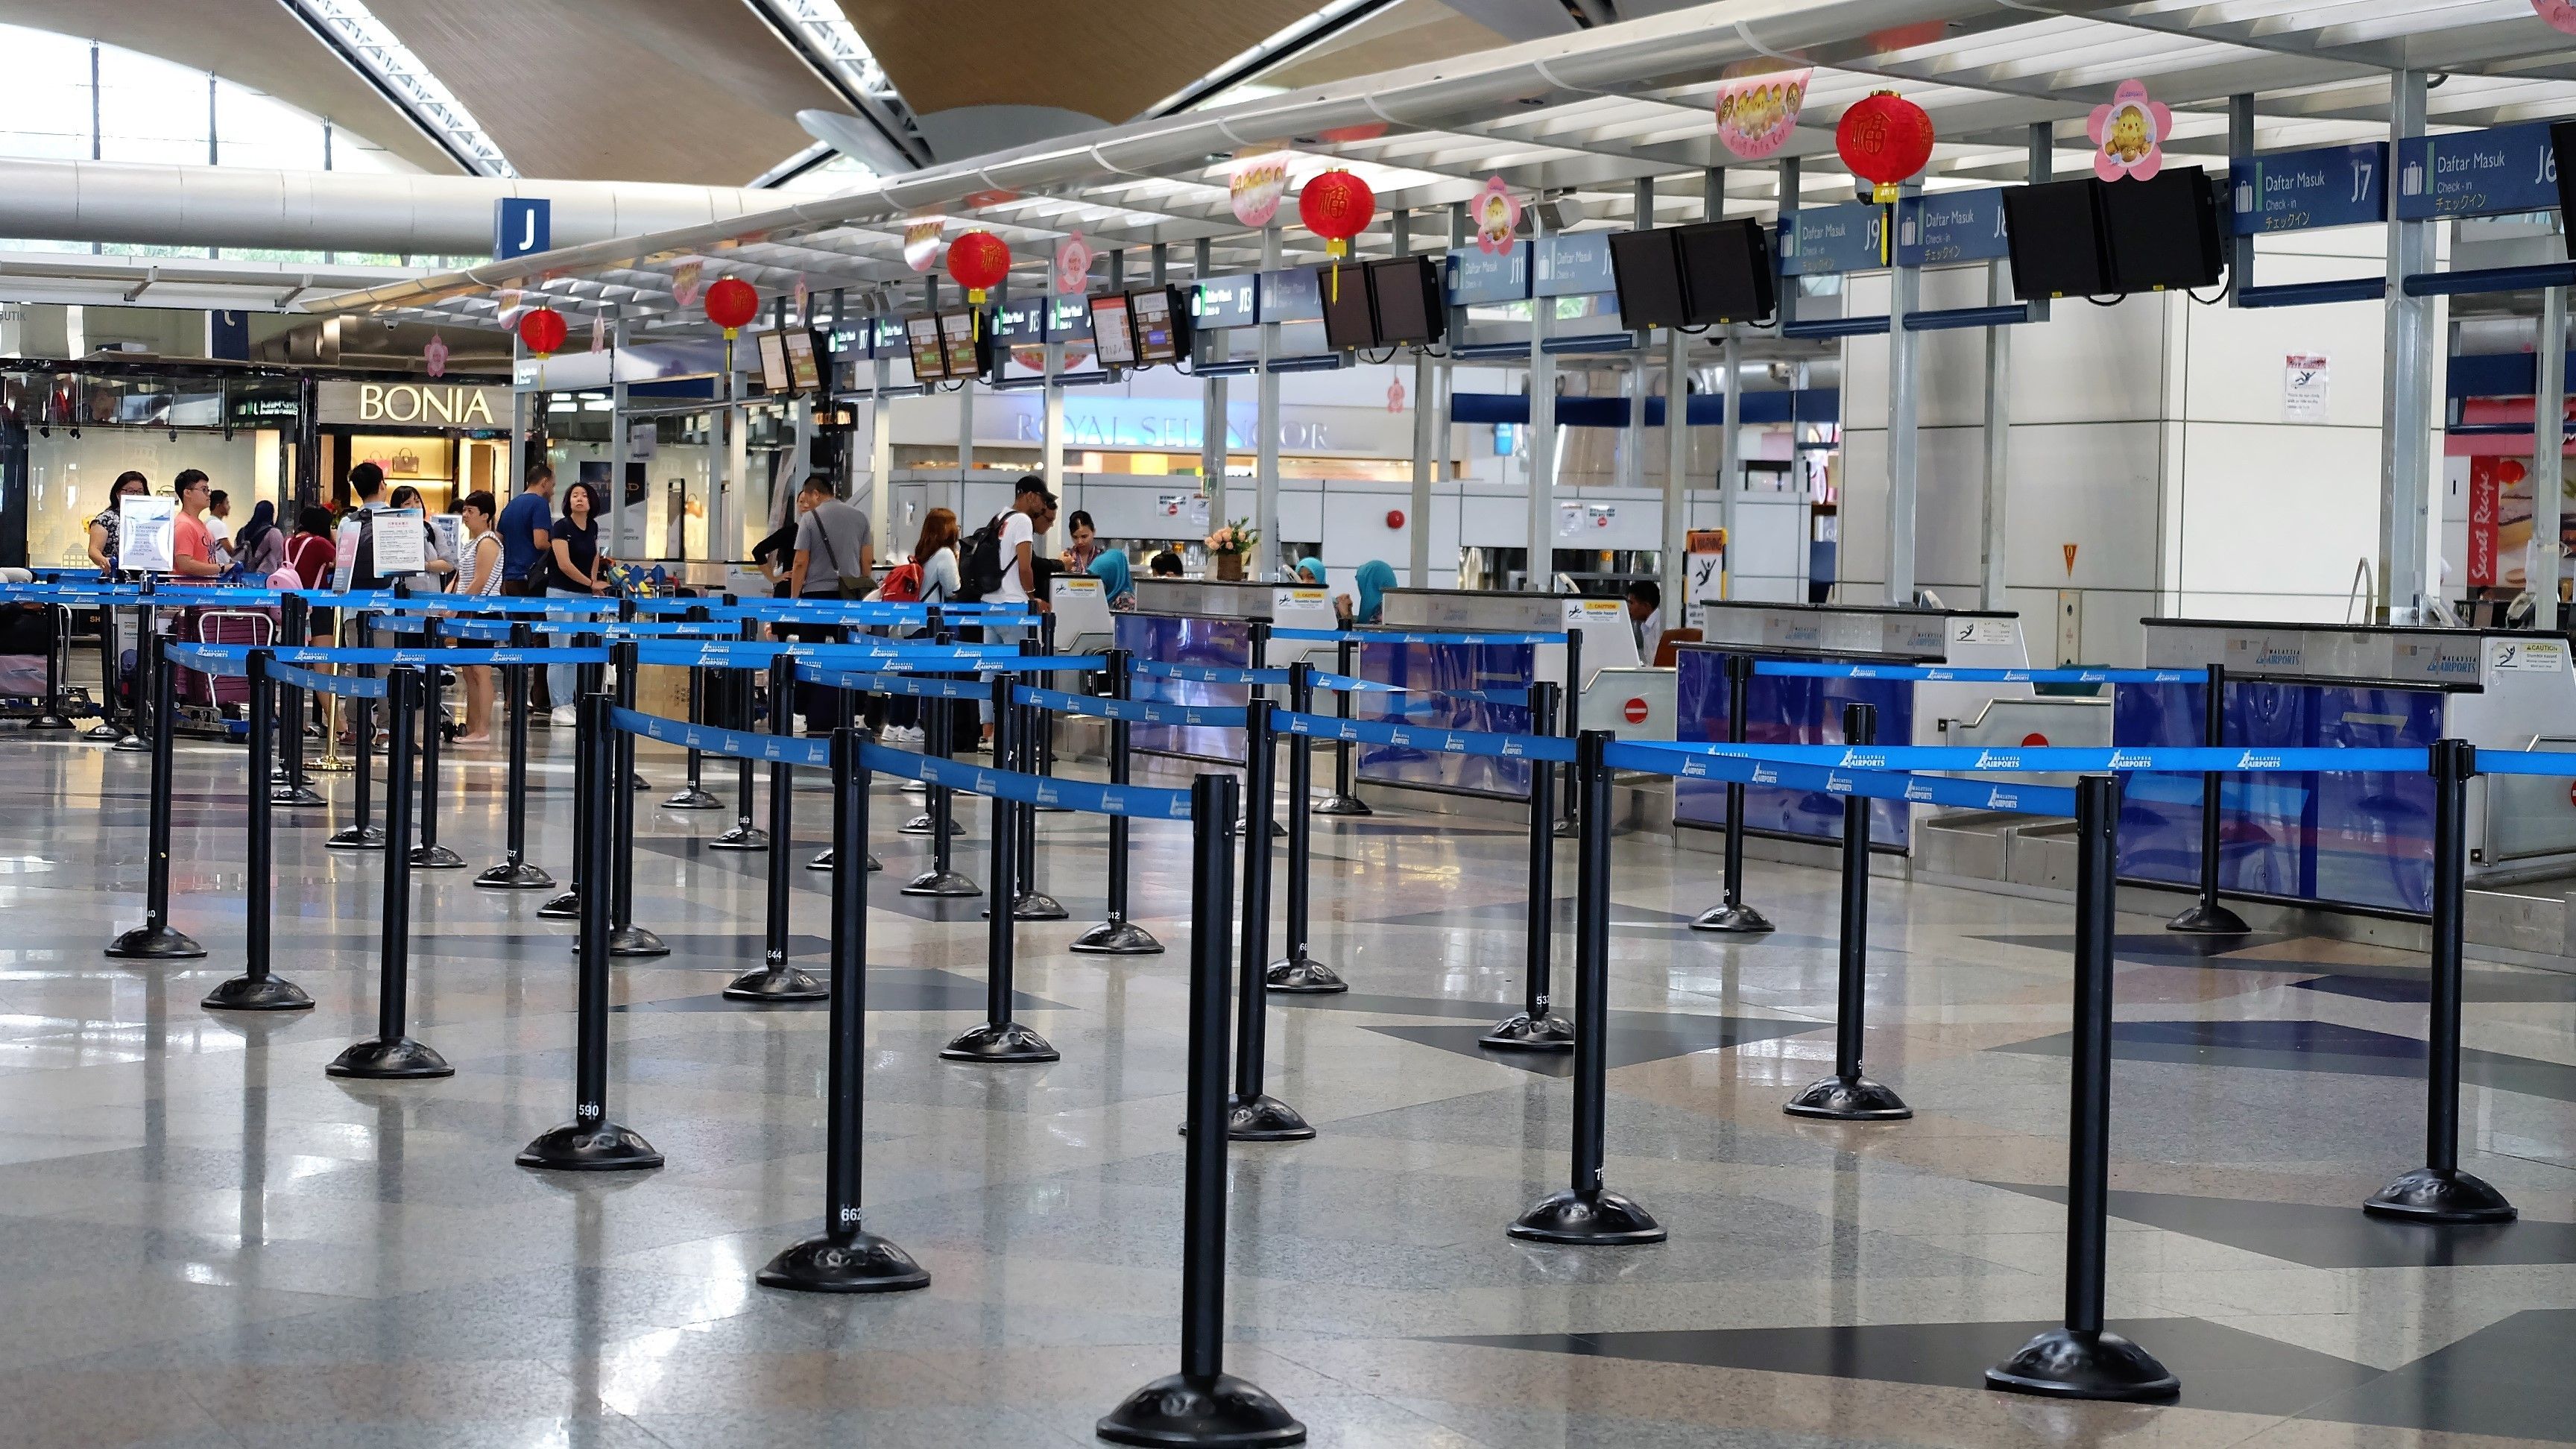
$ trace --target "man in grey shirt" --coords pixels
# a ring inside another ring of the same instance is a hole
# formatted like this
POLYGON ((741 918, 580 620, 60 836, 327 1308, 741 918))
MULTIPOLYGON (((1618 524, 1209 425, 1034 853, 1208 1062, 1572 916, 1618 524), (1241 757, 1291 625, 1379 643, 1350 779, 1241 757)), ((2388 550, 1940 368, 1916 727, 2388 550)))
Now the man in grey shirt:
POLYGON ((801 519, 797 528, 790 592, 792 597, 861 597, 873 587, 873 541, 869 518, 863 510, 835 496, 830 481, 821 474, 808 475, 800 490, 801 519))

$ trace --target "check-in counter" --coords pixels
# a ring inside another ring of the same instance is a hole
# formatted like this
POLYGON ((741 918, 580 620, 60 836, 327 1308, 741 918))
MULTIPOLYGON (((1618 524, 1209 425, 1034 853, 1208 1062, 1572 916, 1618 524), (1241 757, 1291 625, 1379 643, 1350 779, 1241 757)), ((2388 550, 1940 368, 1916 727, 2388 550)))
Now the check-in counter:
MULTIPOLYGON (((1256 582, 1141 577, 1136 580, 1138 608, 1110 616, 1112 639, 1137 661, 1234 667, 1279 667, 1310 656, 1320 665, 1331 664, 1331 646, 1291 641, 1275 641, 1260 660, 1253 657, 1253 622, 1264 621, 1279 629, 1331 630, 1335 621, 1330 596, 1324 589, 1256 582)), ((1132 749, 1238 765, 1245 759, 1241 730, 1140 724, 1130 727, 1132 749)), ((1250 689, 1241 685, 1139 677, 1132 682, 1133 697, 1150 701, 1237 707, 1249 701, 1250 689)))
MULTIPOLYGON (((2497 750, 2576 750, 2576 679, 2565 638, 2512 631, 2147 619, 2146 666, 2226 669, 2221 715, 2224 745, 2249 749, 2310 747, 2421 748, 2447 736, 2497 750)), ((2222 786, 2221 890, 2256 899, 2410 915, 2430 910, 2433 784, 2415 772, 2229 775, 2222 786)), ((2466 821, 2470 880, 2498 884, 2576 872, 2576 804, 2563 780, 2481 776, 2469 786, 2466 821)), ((2154 775, 2128 779, 2120 831, 2121 871, 2130 878, 2183 885, 2198 881, 2201 787, 2197 776, 2154 775)), ((2114 741, 2122 745, 2183 745, 2203 742, 2204 684, 2121 684, 2114 700, 2114 741)))
MULTIPOLYGON (((1532 720, 1525 700, 1477 698, 1483 692, 1523 693, 1535 680, 1564 685, 1571 669, 1588 685, 1606 668, 1632 668, 1638 663, 1635 638, 1620 599, 1529 592, 1399 588, 1386 593, 1379 631, 1564 636, 1575 643, 1362 642, 1356 663, 1361 676, 1419 692, 1404 696, 1365 696, 1354 705, 1363 716, 1385 714, 1430 727, 1505 733, 1527 733, 1532 720)), ((1527 796, 1529 771, 1525 760, 1450 754, 1387 744, 1368 744, 1357 750, 1356 771, 1363 784, 1520 800, 1527 796)))

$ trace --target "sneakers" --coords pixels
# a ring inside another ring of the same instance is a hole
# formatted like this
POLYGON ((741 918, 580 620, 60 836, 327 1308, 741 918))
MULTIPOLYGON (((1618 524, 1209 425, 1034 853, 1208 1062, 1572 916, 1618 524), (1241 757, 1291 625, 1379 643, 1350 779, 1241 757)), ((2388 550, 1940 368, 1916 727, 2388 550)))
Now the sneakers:
POLYGON ((553 708, 549 716, 549 723, 554 726, 568 728, 577 727, 578 722, 577 711, 573 706, 564 705, 553 708))
POLYGON ((882 732, 883 741, 888 743, 921 744, 925 739, 924 731, 918 727, 887 725, 882 732))

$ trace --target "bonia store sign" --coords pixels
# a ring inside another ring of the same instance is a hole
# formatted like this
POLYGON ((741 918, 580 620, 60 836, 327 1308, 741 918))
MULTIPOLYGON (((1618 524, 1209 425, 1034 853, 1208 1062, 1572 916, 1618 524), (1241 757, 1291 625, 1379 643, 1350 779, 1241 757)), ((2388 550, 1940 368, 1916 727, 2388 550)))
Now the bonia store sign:
MULTIPOLYGON (((1200 452, 1204 435, 1203 410, 1194 400, 1077 396, 1068 394, 1063 401, 1064 445, 1076 449, 1200 452)), ((1410 413, 1390 414, 1385 408, 1286 405, 1280 410, 1278 445, 1292 454, 1401 458, 1412 455, 1413 421, 1410 413)), ((977 393, 973 424, 978 443, 1017 447, 1039 446, 1044 438, 1043 403, 1036 392, 977 393)), ((954 442, 957 416, 954 400, 944 395, 936 400, 903 398, 894 404, 896 443, 954 442)), ((1258 435, 1257 410, 1252 403, 1230 403, 1227 412, 1228 450, 1251 451, 1258 435)))
POLYGON ((483 430, 507 427, 510 392, 505 388, 431 382, 368 382, 332 380, 318 384, 319 421, 325 424, 361 424, 373 427, 398 426, 483 430))

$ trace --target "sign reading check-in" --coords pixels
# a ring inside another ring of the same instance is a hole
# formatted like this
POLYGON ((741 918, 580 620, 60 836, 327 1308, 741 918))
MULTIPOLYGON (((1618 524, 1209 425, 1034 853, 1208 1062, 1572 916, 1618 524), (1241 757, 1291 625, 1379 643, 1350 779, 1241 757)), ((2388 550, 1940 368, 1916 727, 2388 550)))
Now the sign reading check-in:
POLYGON ((393 425, 438 428, 489 429, 507 426, 510 392, 506 388, 432 382, 372 382, 333 380, 318 384, 319 421, 325 424, 393 425))

